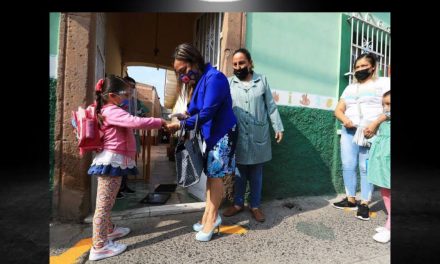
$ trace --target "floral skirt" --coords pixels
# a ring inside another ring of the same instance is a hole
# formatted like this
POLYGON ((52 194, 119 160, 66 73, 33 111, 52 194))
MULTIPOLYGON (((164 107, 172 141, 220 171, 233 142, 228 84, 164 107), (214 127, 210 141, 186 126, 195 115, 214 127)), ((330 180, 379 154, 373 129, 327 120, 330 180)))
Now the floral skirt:
POLYGON ((238 131, 235 125, 226 135, 222 137, 212 149, 207 153, 205 171, 204 171, 208 178, 221 178, 227 175, 231 175, 235 170, 235 150, 237 142, 238 131))

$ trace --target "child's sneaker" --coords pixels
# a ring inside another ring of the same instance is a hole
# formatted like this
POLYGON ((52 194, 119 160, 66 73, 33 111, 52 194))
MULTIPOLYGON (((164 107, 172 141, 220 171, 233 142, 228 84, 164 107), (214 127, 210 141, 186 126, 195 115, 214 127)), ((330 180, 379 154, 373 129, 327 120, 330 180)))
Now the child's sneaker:
POLYGON ((379 233, 380 232, 384 232, 382 231, 388 230, 384 227, 380 226, 381 227, 378 227, 374 230, 379 233))
POLYGON ((386 243, 390 241, 390 237, 391 235, 390 230, 385 229, 387 230, 378 233, 373 236, 373 239, 377 241, 378 242, 382 243, 386 243))
POLYGON ((365 221, 370 220, 369 213, 369 209, 368 205, 364 204, 360 204, 359 206, 358 204, 358 210, 356 216, 358 219, 365 220, 365 221))
POLYGON ((107 238, 110 240, 112 240, 126 236, 130 231, 130 229, 125 227, 118 227, 115 225, 113 229, 113 232, 108 234, 107 238))
POLYGON ((98 260, 118 255, 119 254, 126 250, 127 246, 123 244, 120 244, 116 242, 109 240, 107 244, 103 247, 99 249, 95 249, 92 245, 89 256, 89 260, 98 260))
POLYGON ((356 204, 357 203, 353 203, 347 200, 349 199, 347 197, 345 198, 339 202, 333 203, 333 207, 340 209, 346 209, 346 208, 350 210, 356 210, 358 208, 356 204))

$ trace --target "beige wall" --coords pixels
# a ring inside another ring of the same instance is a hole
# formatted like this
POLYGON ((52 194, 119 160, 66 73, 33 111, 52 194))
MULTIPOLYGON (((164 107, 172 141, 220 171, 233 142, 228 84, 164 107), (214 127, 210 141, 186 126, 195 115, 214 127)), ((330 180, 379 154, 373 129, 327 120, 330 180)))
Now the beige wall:
POLYGON ((220 65, 220 69, 226 76, 230 76, 233 74, 232 61, 232 55, 234 51, 240 48, 245 47, 246 23, 246 17, 245 13, 240 13, 236 12, 232 13, 227 12, 224 16, 223 23, 223 36, 221 46, 223 49, 221 50, 220 59, 221 63, 220 65))
POLYGON ((122 58, 123 62, 130 66, 134 65, 153 66, 155 67, 170 68, 172 61, 171 57, 176 46, 184 42, 193 42, 194 26, 195 20, 199 14, 195 13, 122 13, 120 25, 124 30, 121 31, 121 36, 122 58), (156 46, 159 50, 155 56, 154 52, 156 46))
POLYGON ((119 14, 107 14, 106 33, 106 50, 105 54, 106 58, 106 74, 114 74, 119 76, 123 76, 121 69, 122 62, 120 42, 119 35, 120 37, 120 18, 119 14))
POLYGON ((93 157, 88 153, 81 158, 77 145, 77 141, 71 125, 71 112, 79 106, 85 106, 93 102, 93 90, 95 77, 96 55, 96 13, 62 13, 60 21, 60 47, 57 92, 57 99, 55 123, 55 161, 53 207, 53 217, 60 220, 81 222, 91 209, 90 198, 90 177, 86 173, 93 157))

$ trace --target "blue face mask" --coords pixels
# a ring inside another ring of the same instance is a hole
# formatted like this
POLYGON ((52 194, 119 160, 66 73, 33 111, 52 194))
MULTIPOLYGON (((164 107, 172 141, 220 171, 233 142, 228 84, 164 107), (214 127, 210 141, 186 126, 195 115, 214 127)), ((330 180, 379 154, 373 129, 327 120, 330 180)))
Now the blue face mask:
POLYGON ((128 99, 124 99, 118 106, 124 108, 129 106, 129 100, 128 99))

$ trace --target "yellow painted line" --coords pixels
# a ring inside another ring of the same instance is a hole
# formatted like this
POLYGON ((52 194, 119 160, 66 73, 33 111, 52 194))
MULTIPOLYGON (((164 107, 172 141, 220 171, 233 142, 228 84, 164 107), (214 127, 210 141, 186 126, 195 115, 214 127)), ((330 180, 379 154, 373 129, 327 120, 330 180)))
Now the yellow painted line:
POLYGON ((89 251, 92 245, 92 238, 86 238, 88 239, 83 239, 81 240, 72 247, 60 255, 58 256, 51 256, 50 259, 50 264, 72 264, 76 263, 77 259, 86 252, 89 251))
POLYGON ((234 234, 245 234, 247 231, 247 229, 243 228, 244 227, 238 225, 226 226, 221 225, 220 227, 220 231, 221 233, 234 234))
MULTIPOLYGON (((74 264, 80 256, 89 251, 92 245, 92 238, 89 238, 81 240, 72 247, 60 255, 58 256, 50 256, 50 264, 74 264)), ((221 225, 220 230, 221 233, 232 234, 245 234, 249 230, 238 225, 227 226, 221 225)))

